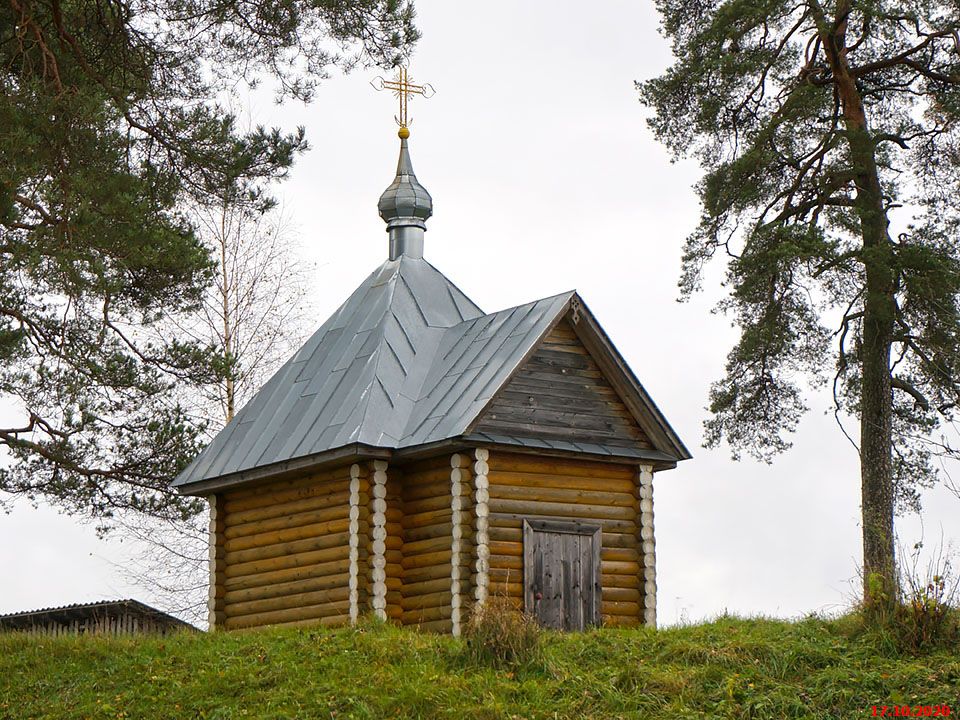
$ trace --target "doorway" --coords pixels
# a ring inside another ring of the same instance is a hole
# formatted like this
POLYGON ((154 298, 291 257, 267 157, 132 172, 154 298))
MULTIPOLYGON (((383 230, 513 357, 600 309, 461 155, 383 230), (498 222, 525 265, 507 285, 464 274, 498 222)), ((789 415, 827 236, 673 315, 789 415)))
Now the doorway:
POLYGON ((558 630, 577 631, 600 623, 601 579, 600 551, 601 547, 601 525, 569 520, 539 520, 525 519, 523 523, 524 607, 544 627, 558 630))

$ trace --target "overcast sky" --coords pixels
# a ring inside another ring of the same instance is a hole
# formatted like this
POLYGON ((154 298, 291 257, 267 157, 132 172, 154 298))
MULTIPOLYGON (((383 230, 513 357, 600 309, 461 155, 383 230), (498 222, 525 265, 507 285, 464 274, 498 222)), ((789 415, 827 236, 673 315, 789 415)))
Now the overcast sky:
MULTIPOLYGON (((488 312, 576 288, 693 453, 695 458, 655 478, 660 621, 664 623, 704 618, 724 611, 790 617, 808 612, 842 610, 853 596, 860 548, 858 463, 854 450, 835 427, 825 395, 813 395, 793 448, 770 466, 730 460, 728 450, 706 451, 699 446, 709 383, 719 376, 735 334, 727 319, 710 312, 719 295, 717 272, 708 292, 683 305, 676 302, 681 244, 698 219, 698 207, 691 188, 700 175, 694 163, 673 163, 647 130, 633 82, 658 74, 669 62, 669 48, 657 32, 658 19, 651 2, 458 3, 418 0, 419 25, 424 33, 411 65, 411 77, 435 86, 436 97, 411 101, 411 152, 417 176, 434 197, 434 216, 428 223, 425 256, 488 312)), ((313 294, 317 327, 387 255, 387 237, 376 211, 377 198, 394 177, 397 149, 394 97, 368 85, 377 72, 360 70, 327 82, 312 105, 272 106, 267 96, 242 97, 256 121, 288 128, 305 125, 312 147, 279 193, 299 233, 304 261, 316 264, 313 294)), ((150 598, 123 580, 124 542, 97 540, 90 525, 21 503, 10 516, 0 516, 0 612, 125 596, 150 598)), ((925 514, 897 520, 902 543, 960 543, 960 500, 943 489, 925 494, 925 514)))

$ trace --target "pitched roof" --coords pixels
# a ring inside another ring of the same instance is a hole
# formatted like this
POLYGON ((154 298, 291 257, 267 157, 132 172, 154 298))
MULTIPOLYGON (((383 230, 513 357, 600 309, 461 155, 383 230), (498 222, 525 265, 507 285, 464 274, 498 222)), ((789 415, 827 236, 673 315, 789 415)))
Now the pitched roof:
MULTIPOLYGON (((209 492, 224 478, 260 468, 275 469, 340 449, 351 452, 380 449, 394 452, 470 435, 473 422, 574 302, 581 309, 583 305, 573 291, 486 315, 438 270, 421 258, 403 255, 380 266, 250 401, 173 483, 184 492, 209 492)), ((669 429, 665 452, 637 454, 670 462, 690 456, 669 429)), ((639 406, 646 403, 657 413, 652 424, 667 423, 631 373, 630 390, 640 394, 639 406)), ((531 439, 489 438, 489 441, 537 447, 531 439)), ((627 367, 610 344, 601 351, 615 353, 615 362, 627 367)), ((614 453, 600 449, 599 454, 630 455, 621 449, 614 453)), ((596 451, 572 445, 566 450, 596 451)))

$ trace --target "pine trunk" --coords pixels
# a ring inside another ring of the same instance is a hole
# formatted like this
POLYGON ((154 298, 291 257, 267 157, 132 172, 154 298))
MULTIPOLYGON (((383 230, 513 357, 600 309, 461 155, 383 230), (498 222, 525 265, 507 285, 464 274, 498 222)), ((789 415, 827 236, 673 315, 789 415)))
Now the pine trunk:
POLYGON ((829 24, 819 12, 817 19, 824 45, 831 62, 835 85, 841 104, 856 186, 856 209, 861 223, 862 255, 866 279, 862 322, 860 422, 861 426, 860 462, 861 470, 864 601, 867 610, 880 610, 898 600, 893 523, 894 514, 892 452, 892 383, 890 361, 895 321, 895 285, 893 249, 888 232, 888 222, 876 159, 876 147, 870 132, 862 98, 848 64, 845 37, 850 6, 849 0, 839 0, 837 8, 837 21, 829 24))
POLYGON ((851 153, 858 165, 866 170, 858 178, 858 209, 861 221, 866 282, 863 314, 861 398, 860 414, 861 430, 860 460, 861 468, 864 599, 868 608, 879 609, 895 601, 897 596, 893 519, 894 515, 892 458, 892 393, 890 359, 895 317, 894 281, 892 249, 875 160, 873 142, 864 130, 851 135, 851 153))

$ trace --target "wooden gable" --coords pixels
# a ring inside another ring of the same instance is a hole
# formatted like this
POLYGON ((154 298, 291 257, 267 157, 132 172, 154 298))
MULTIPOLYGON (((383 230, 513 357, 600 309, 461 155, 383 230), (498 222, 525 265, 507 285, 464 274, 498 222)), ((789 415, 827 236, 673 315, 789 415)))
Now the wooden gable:
POLYGON ((600 444, 612 447, 653 448, 652 444, 577 335, 567 319, 563 319, 544 339, 506 385, 499 391, 473 427, 475 432, 522 437, 600 444))

